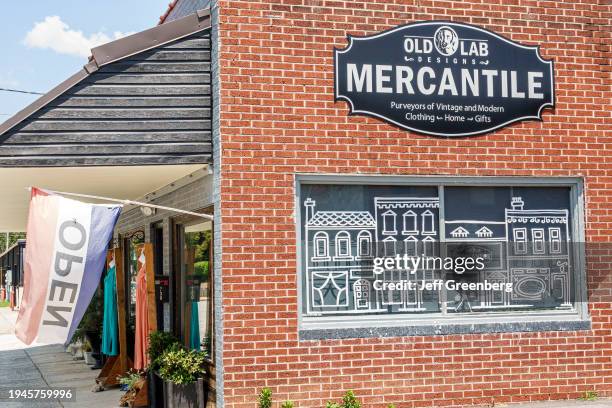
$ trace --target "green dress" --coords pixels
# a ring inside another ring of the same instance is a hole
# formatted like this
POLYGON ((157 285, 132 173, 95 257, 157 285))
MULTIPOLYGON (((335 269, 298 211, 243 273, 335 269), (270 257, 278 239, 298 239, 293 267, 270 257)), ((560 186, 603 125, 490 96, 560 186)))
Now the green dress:
POLYGON ((109 270, 104 280, 104 312, 103 317, 102 340, 101 350, 103 354, 111 356, 118 355, 118 330, 116 280, 116 269, 113 265, 109 270))
POLYGON ((192 301, 191 309, 190 330, 190 349, 200 350, 201 346, 200 337, 199 324, 198 301, 192 301))

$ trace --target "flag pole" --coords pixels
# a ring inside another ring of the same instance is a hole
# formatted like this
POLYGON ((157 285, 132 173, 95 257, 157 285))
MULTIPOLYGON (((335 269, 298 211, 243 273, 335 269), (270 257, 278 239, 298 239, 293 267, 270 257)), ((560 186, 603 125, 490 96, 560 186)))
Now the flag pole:
MULTIPOLYGON (((101 196, 67 192, 55 191, 54 190, 40 189, 43 191, 56 194, 61 195, 107 201, 118 203, 125 205, 132 205, 151 208, 195 216, 211 220, 213 220, 214 217, 208 214, 197 213, 195 212, 178 209, 176 208, 147 203, 129 200, 124 200, 101 196)), ((31 186, 26 188, 31 191, 31 186)))

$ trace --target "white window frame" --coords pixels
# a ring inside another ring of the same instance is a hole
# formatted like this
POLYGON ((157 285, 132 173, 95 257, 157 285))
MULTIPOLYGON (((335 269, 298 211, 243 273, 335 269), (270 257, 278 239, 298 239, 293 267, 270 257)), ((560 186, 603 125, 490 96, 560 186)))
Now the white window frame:
POLYGON ((335 237, 335 253, 334 260, 346 260, 353 259, 351 252, 351 240, 350 233, 346 231, 339 231, 335 237), (346 242, 346 246, 347 252, 345 253, 340 253, 340 249, 342 248, 341 242, 346 242))
POLYGON ((531 231, 532 237, 533 253, 538 255, 545 254, 546 250, 545 249, 545 233, 543 228, 532 228, 531 231))
POLYGON ((403 235, 407 235, 418 234, 418 219, 417 215, 414 211, 410 210, 407 211, 402 214, 403 220, 403 229, 402 233, 403 235), (412 228, 408 228, 407 218, 411 218, 412 228))
POLYGON ((422 241, 422 248, 423 248, 422 252, 424 256, 436 256, 435 245, 436 241, 433 237, 429 236, 426 236, 422 241))
POLYGON ((382 234, 385 235, 396 235, 397 233, 396 222, 397 215, 394 211, 390 210, 388 210, 382 214, 380 215, 382 216, 383 228, 382 234), (392 229, 388 229, 387 219, 388 217, 392 217, 392 229))
POLYGON ((372 258, 372 235, 368 230, 363 230, 358 233, 357 238, 357 259, 365 259, 372 258), (363 241, 366 241, 366 245, 367 251, 364 253, 362 250, 363 245, 363 241))
POLYGON ((418 251, 419 244, 419 240, 414 236, 408 236, 408 237, 404 239, 404 250, 407 255, 412 256, 419 256, 418 251), (409 250, 409 246, 411 246, 413 250, 409 250))
POLYGON ((515 254, 527 254, 528 250, 527 249, 527 228, 523 227, 519 228, 513 228, 513 245, 515 254), (521 232, 523 236, 519 237, 518 233, 521 232))
POLYGON ((331 259, 329 255, 329 237, 327 233, 323 231, 319 231, 313 235, 313 252, 312 261, 327 261, 331 259), (320 255, 319 250, 319 241, 324 241, 324 248, 325 250, 323 255, 320 255))
POLYGON ((422 213, 421 214, 421 231, 422 235, 436 235, 437 231, 435 227, 435 216, 433 212, 428 209, 422 213), (431 229, 426 229, 428 222, 431 224, 431 229))
POLYGON ((549 227, 548 231, 549 233, 549 239, 550 253, 553 254, 558 254, 562 253, 561 244, 561 229, 558 227, 549 227), (552 235, 556 235, 556 237, 554 236, 552 235))

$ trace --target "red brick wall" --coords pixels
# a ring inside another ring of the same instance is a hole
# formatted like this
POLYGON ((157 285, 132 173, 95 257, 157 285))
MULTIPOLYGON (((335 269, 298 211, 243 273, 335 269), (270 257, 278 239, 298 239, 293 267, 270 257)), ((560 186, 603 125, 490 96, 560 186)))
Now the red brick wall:
POLYGON ((225 405, 254 407, 256 394, 264 385, 272 388, 276 400, 291 398, 300 407, 316 407, 352 388, 371 407, 395 402, 398 408, 439 405, 459 406, 510 401, 577 398, 584 391, 595 390, 601 395, 612 395, 612 297, 609 258, 590 258, 590 306, 593 323, 592 331, 492 334, 298 342, 294 202, 294 173, 345 173, 349 174, 583 176, 586 184, 586 234, 589 241, 610 242, 612 229, 612 143, 610 114, 611 88, 609 57, 610 33, 604 30, 612 15, 606 1, 494 1, 434 1, 220 0, 220 25, 223 270, 225 405), (443 139, 412 134, 371 118, 347 115, 347 104, 333 101, 333 47, 346 47, 346 34, 367 35, 401 24, 430 19, 447 19, 479 25, 524 44, 540 44, 543 57, 555 59, 557 109, 544 113, 544 122, 523 122, 487 135, 462 139, 443 139))

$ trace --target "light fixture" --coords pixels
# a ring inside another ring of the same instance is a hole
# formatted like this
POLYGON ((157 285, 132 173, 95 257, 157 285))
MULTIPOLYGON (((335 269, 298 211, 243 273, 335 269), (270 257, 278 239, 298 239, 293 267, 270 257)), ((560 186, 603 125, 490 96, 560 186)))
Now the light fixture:
POLYGON ((156 209, 154 208, 143 206, 141 206, 140 209, 143 215, 147 217, 154 215, 156 213, 156 209))

